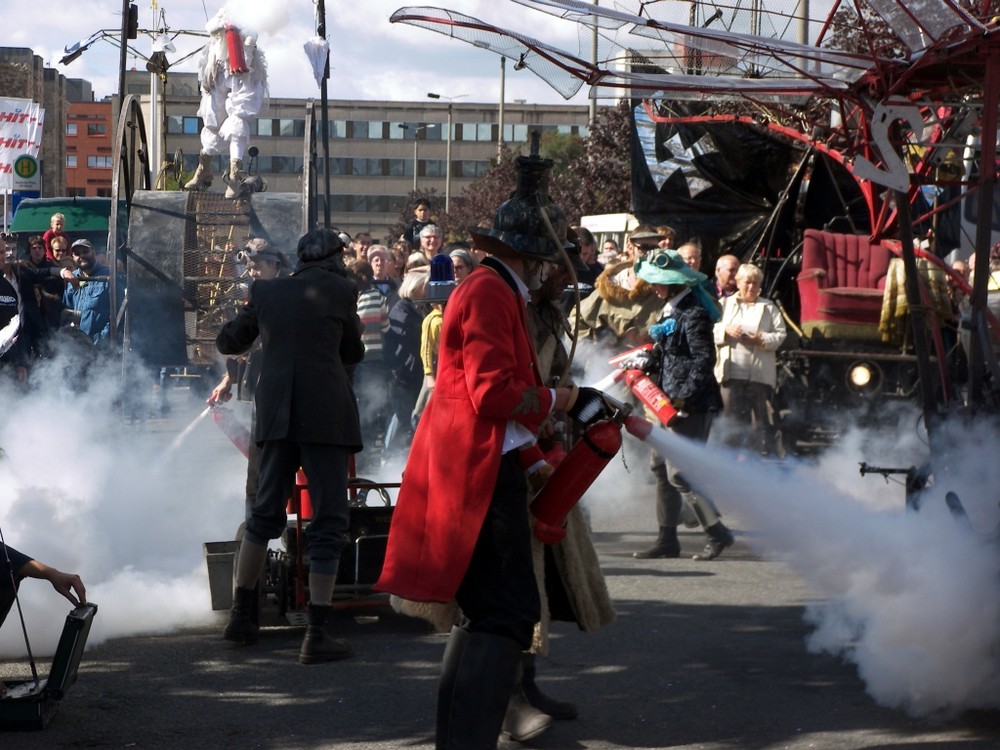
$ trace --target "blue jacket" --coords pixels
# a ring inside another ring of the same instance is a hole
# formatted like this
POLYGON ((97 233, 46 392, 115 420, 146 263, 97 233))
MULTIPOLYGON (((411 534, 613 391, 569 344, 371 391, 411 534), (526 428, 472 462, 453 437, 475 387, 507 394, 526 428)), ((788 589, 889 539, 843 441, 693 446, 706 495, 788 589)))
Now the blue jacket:
MULTIPOLYGON (((83 279, 75 290, 71 285, 66 288, 64 295, 64 305, 80 314, 79 328, 96 344, 107 341, 110 337, 112 316, 110 305, 110 269, 100 264, 96 264, 89 277, 104 277, 103 280, 83 279)), ((116 278, 119 304, 122 298, 122 287, 120 278, 116 278)), ((79 278, 81 274, 78 270, 73 273, 79 278)))

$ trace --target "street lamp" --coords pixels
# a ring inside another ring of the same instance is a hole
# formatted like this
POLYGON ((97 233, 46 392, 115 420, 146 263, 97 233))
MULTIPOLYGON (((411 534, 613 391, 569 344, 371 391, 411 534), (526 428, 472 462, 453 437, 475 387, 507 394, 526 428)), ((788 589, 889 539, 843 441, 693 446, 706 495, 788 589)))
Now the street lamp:
POLYGON ((439 99, 443 98, 448 99, 447 139, 446 154, 446 175, 445 198, 445 213, 449 211, 451 187, 451 173, 452 169, 451 158, 452 136, 453 108, 453 99, 468 96, 464 94, 449 97, 434 93, 428 93, 427 97, 433 99, 439 99))
MULTIPOLYGON (((421 125, 414 128, 413 149, 413 183, 412 190, 415 194, 417 190, 418 164, 418 134, 422 131, 426 129, 427 125, 421 125)), ((409 130, 410 126, 404 123, 397 123, 397 126, 401 128, 405 133, 409 130)))

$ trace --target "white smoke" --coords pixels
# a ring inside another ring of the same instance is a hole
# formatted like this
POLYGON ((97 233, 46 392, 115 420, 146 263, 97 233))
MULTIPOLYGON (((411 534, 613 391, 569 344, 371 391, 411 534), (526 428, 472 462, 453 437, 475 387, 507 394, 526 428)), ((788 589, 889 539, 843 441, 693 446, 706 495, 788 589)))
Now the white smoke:
POLYGON ((837 654, 856 664, 869 692, 880 704, 903 709, 914 715, 950 715, 965 709, 1000 707, 1000 665, 995 658, 1000 646, 1000 553, 994 533, 998 520, 997 491, 1000 469, 995 461, 983 461, 985 446, 996 444, 997 436, 990 431, 945 427, 935 459, 933 483, 922 494, 921 512, 906 511, 901 476, 860 475, 860 461, 892 469, 924 465, 929 451, 913 428, 917 418, 905 412, 880 432, 853 433, 818 463, 792 462, 769 464, 742 457, 728 449, 691 443, 665 430, 656 429, 647 442, 682 467, 692 484, 755 530, 747 541, 769 557, 787 561, 825 601, 808 607, 806 619, 816 627, 808 642, 809 649, 837 654), (968 520, 954 518, 945 507, 945 492, 955 491, 968 511, 968 520))
POLYGON ((223 11, 228 22, 248 32, 274 34, 282 30, 289 23, 289 12, 288 3, 269 0, 232 0, 224 6, 223 11))
MULTIPOLYGON (((45 563, 82 575, 89 600, 99 604, 89 643, 127 635, 168 632, 184 626, 214 622, 202 543, 233 539, 243 514, 246 461, 210 421, 203 419, 171 449, 178 427, 196 419, 205 403, 179 389, 173 390, 171 432, 160 419, 128 424, 118 401, 120 362, 116 360, 81 371, 64 358, 33 369, 31 391, 0 377, 0 449, 0 527, 7 544, 45 563)), ((20 598, 34 654, 51 655, 70 605, 45 582, 28 579, 21 585, 20 598)), ((26 650, 15 606, 0 632, 0 655, 21 657, 26 650)), ((136 416, 145 417, 158 406, 152 399, 154 376, 148 373, 137 390, 143 400, 136 416)))

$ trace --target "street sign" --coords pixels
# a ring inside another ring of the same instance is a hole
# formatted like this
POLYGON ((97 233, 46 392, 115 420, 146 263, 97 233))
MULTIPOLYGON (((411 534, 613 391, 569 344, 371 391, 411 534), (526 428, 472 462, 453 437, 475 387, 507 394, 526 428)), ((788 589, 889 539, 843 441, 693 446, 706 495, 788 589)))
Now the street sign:
POLYGON ((13 165, 13 173, 12 178, 14 191, 40 191, 41 183, 41 176, 37 159, 29 154, 22 154, 15 159, 13 165))

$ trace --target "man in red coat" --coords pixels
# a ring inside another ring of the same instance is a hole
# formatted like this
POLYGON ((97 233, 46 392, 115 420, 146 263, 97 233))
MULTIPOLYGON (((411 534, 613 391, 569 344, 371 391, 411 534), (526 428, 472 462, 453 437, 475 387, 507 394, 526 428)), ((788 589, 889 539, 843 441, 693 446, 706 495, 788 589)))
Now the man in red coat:
POLYGON ((529 288, 540 284, 543 261, 558 261, 559 248, 552 234, 565 243, 567 224, 561 210, 544 196, 544 179, 551 161, 519 156, 520 181, 517 194, 498 209, 492 230, 472 234, 476 248, 490 254, 456 289, 445 307, 435 391, 418 424, 394 513, 383 569, 377 588, 414 601, 458 602, 468 622, 453 630, 444 656, 437 711, 437 748, 495 748, 522 651, 530 647, 534 625, 540 618, 540 603, 532 566, 525 469, 518 453, 533 442, 540 427, 554 409, 567 411, 574 419, 588 424, 607 415, 601 392, 590 389, 543 388, 533 347, 525 324, 529 288), (547 211, 552 232, 539 211, 547 211))

